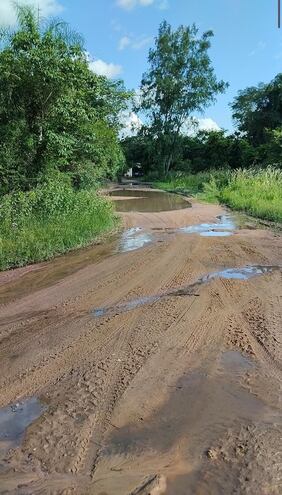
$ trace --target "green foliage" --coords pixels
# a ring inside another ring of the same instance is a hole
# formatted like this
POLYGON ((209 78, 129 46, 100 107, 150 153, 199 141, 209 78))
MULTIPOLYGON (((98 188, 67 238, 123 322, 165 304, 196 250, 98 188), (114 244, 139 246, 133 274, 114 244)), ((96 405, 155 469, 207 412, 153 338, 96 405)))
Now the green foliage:
POLYGON ((233 173, 227 186, 221 192, 221 201, 236 209, 245 211, 252 215, 262 218, 279 222, 282 222, 282 171, 269 166, 264 170, 258 170, 254 169, 246 170, 239 170, 233 173))
POLYGON ((194 195, 198 193, 203 191, 203 187, 204 183, 209 181, 211 176, 210 172, 201 172, 197 174, 186 174, 182 172, 176 173, 170 173, 166 179, 162 181, 158 181, 154 182, 154 186, 167 191, 171 191, 184 193, 190 195, 194 195))
POLYGON ((257 146, 268 142, 268 130, 273 130, 282 127, 282 73, 280 73, 269 83, 265 84, 261 83, 256 87, 251 87, 239 92, 239 94, 235 99, 231 106, 233 112, 233 116, 238 125, 240 131, 245 135, 251 143, 257 146))
POLYGON ((119 81, 111 82, 104 77, 94 74, 89 68, 88 60, 80 37, 70 31, 67 25, 62 22, 40 23, 34 10, 28 7, 18 7, 18 27, 15 31, 0 32, 0 193, 7 193, 13 190, 24 190, 32 188, 54 169, 64 172, 80 172, 85 162, 93 164, 93 172, 96 176, 98 168, 103 175, 116 173, 122 161, 118 140, 119 122, 118 117, 129 96, 119 81))
POLYGON ((150 68, 143 76, 141 83, 141 100, 139 108, 147 116, 148 124, 143 130, 146 135, 150 136, 154 151, 153 155, 155 166, 167 174, 178 152, 180 132, 182 127, 194 111, 201 111, 213 101, 216 94, 224 92, 227 85, 222 81, 217 81, 208 53, 211 44, 210 40, 213 35, 211 31, 205 32, 202 36, 198 36, 198 30, 194 24, 190 27, 181 26, 174 31, 165 20, 160 26, 158 36, 155 42, 155 48, 150 50, 148 59, 150 68))
POLYGON ((183 192, 187 194, 194 195, 199 199, 209 202, 216 203, 218 202, 226 204, 232 208, 245 211, 250 214, 260 218, 266 219, 278 222, 282 222, 282 171, 269 166, 265 169, 244 169, 233 171, 223 169, 206 172, 201 172, 197 174, 181 174, 173 175, 165 181, 156 182, 155 186, 168 191, 183 192))
POLYGON ((91 243, 96 236, 114 227, 116 222, 113 210, 112 204, 104 198, 97 196, 94 191, 86 190, 75 192, 69 183, 69 179, 63 176, 60 180, 53 178, 42 186, 28 192, 19 192, 4 196, 0 203, 0 270, 42 260, 47 259, 57 254, 65 252, 75 247, 81 247, 91 243))
MULTIPOLYGON (((226 168, 233 169, 249 167, 259 160, 258 153, 248 141, 238 136, 238 134, 228 135, 223 131, 201 131, 193 136, 187 136, 181 135, 178 139, 178 151, 171 164, 171 172, 184 172, 185 174, 194 173, 210 170, 226 168)), ((164 175, 162 170, 155 166, 154 155, 154 146, 152 140, 149 136, 138 135, 133 137, 126 138, 122 143, 123 150, 125 155, 128 166, 133 167, 137 163, 141 163, 143 171, 147 178, 156 180, 164 175)), ((276 158, 279 148, 279 136, 277 134, 276 154, 276 158)))
POLYGON ((224 186, 228 184, 230 173, 228 170, 222 169, 217 170, 213 170, 201 172, 194 174, 187 174, 183 172, 171 173, 165 181, 158 181, 154 182, 155 187, 158 187, 164 190, 184 193, 188 195, 194 195, 200 198, 207 200, 208 196, 210 201, 217 201, 219 197, 219 192, 224 186))

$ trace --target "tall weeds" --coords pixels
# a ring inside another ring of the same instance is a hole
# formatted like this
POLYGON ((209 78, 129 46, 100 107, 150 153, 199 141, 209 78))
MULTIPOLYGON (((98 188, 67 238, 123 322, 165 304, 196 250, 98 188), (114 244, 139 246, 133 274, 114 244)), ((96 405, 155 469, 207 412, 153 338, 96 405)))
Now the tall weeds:
POLYGON ((75 247, 82 247, 92 242, 100 234, 114 227, 116 220, 112 205, 107 199, 98 196, 94 191, 83 190, 76 192, 65 182, 50 181, 45 185, 27 193, 20 192, 4 196, 0 202, 0 270, 48 259, 57 254, 69 251, 75 247))

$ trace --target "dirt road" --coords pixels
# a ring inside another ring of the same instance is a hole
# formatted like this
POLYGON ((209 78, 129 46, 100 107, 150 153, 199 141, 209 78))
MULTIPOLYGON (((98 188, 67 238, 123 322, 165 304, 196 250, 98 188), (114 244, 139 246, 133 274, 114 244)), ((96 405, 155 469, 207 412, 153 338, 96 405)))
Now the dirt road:
POLYGON ((221 207, 194 203, 192 208, 153 213, 147 212, 122 213, 125 232, 120 239, 29 268, 0 275, 1 324, 0 337, 0 486, 0 494, 159 495, 190 495, 225 494, 272 495, 282 493, 282 466, 281 361, 282 286, 281 282, 282 236, 269 230, 234 225, 221 207))

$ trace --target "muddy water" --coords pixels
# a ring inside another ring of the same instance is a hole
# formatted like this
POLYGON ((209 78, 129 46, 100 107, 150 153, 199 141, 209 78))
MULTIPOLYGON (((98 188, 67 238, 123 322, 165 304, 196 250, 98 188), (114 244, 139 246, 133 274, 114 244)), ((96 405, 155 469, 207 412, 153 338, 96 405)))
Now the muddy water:
POLYGON ((208 283, 213 280, 222 278, 226 279, 247 280, 256 276, 264 275, 276 271, 280 271, 282 267, 278 266, 271 266, 253 265, 251 266, 247 266, 240 268, 230 268, 223 270, 210 273, 203 276, 193 283, 189 285, 171 289, 161 294, 157 294, 148 296, 144 296, 122 303, 112 306, 98 308, 94 308, 91 312, 92 316, 99 317, 120 314, 137 308, 146 305, 152 304, 158 301, 169 297, 190 296, 200 296, 195 291, 202 285, 208 283))
POLYGON ((134 227, 124 231, 118 244, 118 249, 117 247, 118 252, 127 252, 142 248, 146 245, 151 243, 154 239, 153 235, 149 233, 144 231, 141 227, 134 227))
POLYGON ((27 427, 40 416, 45 409, 45 407, 35 396, 12 405, 0 409, 0 455, 2 459, 9 449, 17 447, 20 443, 27 427))
MULTIPOLYGON (((131 465, 141 465, 151 459, 151 472, 157 472, 165 482, 166 490, 158 492, 170 495, 182 495, 230 493, 236 484, 236 479, 231 479, 227 471, 214 479, 206 476, 209 469, 211 450, 216 441, 233 425, 247 425, 251 422, 272 421, 276 414, 238 381, 238 373, 241 379, 254 368, 254 363, 238 352, 232 355, 228 350, 214 359, 220 364, 215 368, 211 361, 207 362, 199 369, 184 374, 175 384, 171 384, 172 391, 163 406, 143 425, 142 420, 138 424, 129 424, 119 429, 113 430, 106 442, 102 454, 105 459, 109 458, 118 459, 119 465, 123 465, 122 459, 126 460, 131 459, 131 465)), ((129 476, 125 471, 124 476, 129 476)))
POLYGON ((10 278, 7 277, 7 283, 4 277, 5 272, 0 283, 0 305, 7 303, 16 298, 20 298, 39 290, 51 286, 60 280, 93 263, 96 263, 112 255, 117 250, 117 236, 113 236, 107 243, 93 246, 68 253, 48 262, 42 263, 17 270, 22 271, 22 275, 18 276, 13 280, 13 271, 6 272, 10 278))
POLYGON ((191 204, 181 196, 175 194, 167 193, 160 191, 126 189, 110 191, 109 195, 112 196, 115 202, 116 210, 119 212, 158 212, 183 209, 191 207, 191 204))

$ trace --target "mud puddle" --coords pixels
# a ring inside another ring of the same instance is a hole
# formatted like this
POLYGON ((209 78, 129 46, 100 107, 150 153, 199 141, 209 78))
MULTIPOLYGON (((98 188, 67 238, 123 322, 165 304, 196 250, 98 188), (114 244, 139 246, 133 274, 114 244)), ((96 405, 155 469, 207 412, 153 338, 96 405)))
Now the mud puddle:
MULTIPOLYGON (((210 485, 211 480, 206 476, 213 453, 212 447, 227 431, 239 425, 247 425, 260 422, 266 424, 271 423, 275 417, 275 413, 253 394, 242 386, 231 371, 237 369, 243 376, 247 371, 244 355, 231 355, 224 353, 219 359, 222 369, 228 369, 230 373, 224 373, 214 368, 211 362, 202 368, 187 373, 169 387, 170 395, 161 408, 155 411, 154 415, 143 423, 142 412, 140 412, 140 422, 113 429, 105 442, 102 454, 106 462, 110 462, 114 472, 116 462, 119 469, 119 478, 138 475, 138 466, 150 466, 150 473, 157 473, 165 487, 163 491, 155 493, 164 493, 168 495, 185 495, 199 493, 211 494, 230 493, 237 483, 236 479, 229 480, 232 486, 228 487, 224 473, 216 477, 216 486, 210 485), (218 483, 224 483, 221 488, 218 483)), ((140 491, 144 495, 150 492, 140 491)))
POLYGON ((230 373, 234 375, 241 375, 255 367, 254 366, 254 362, 249 358, 244 355, 238 351, 231 350, 223 352, 220 358, 219 365, 220 363, 220 370, 225 373, 230 373))
POLYGON ((241 268, 231 268, 220 271, 213 272, 204 276, 200 279, 201 283, 204 283, 216 278, 232 279, 243 280, 247 280, 256 276, 264 275, 276 271, 280 271, 282 267, 278 265, 248 265, 241 268))
POLYGON ((133 227, 124 231, 119 242, 117 250, 119 252, 129 252, 134 250, 139 249, 152 242, 153 242, 154 238, 150 233, 146 232, 140 227, 133 227))
POLYGON ((21 401, 13 405, 7 406, 0 409, 0 457, 3 458, 9 449, 17 447, 21 442, 27 427, 41 415, 46 408, 36 397, 32 397, 22 401, 21 401))
POLYGON ((121 189, 108 192, 111 197, 112 196, 115 203, 116 209, 119 212, 158 212, 185 209, 191 207, 191 204, 182 197, 178 195, 160 191, 125 189, 121 189))
POLYGON ((235 218, 230 215, 221 215, 217 217, 218 222, 214 223, 205 223, 183 227, 178 230, 181 233, 188 234, 192 234, 196 233, 204 237, 223 237, 232 235, 237 228, 238 228, 238 224, 235 222, 235 218))
POLYGON ((220 271, 213 272, 203 276, 193 283, 186 286, 172 289, 161 294, 140 297, 126 302, 111 306, 95 308, 90 313, 95 317, 100 317, 112 315, 112 316, 132 310, 142 306, 152 304, 162 299, 170 297, 191 296, 196 296, 200 295, 195 292, 197 288, 215 279, 223 278, 224 279, 247 280, 253 277, 267 274, 276 271, 280 271, 281 267, 277 265, 270 266, 254 265, 238 268, 231 268, 220 271))
POLYGON ((39 290, 52 286, 62 279, 94 263, 97 263, 111 256, 117 249, 118 236, 114 235, 106 244, 95 245, 66 254, 47 262, 32 266, 16 269, 19 274, 13 280, 13 271, 7 272, 7 281, 0 282, 0 304, 5 304, 16 298, 20 298, 39 290))

